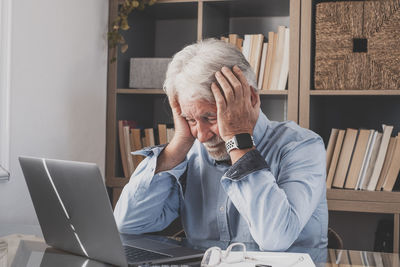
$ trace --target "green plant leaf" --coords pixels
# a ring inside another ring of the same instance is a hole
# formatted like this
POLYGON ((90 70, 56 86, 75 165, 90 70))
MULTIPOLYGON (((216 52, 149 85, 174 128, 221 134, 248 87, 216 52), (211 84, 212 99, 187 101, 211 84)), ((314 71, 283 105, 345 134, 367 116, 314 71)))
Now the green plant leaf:
MULTIPOLYGON (((118 15, 114 20, 112 25, 112 29, 107 33, 108 43, 110 48, 115 48, 119 43, 122 54, 126 52, 128 48, 128 44, 126 42, 123 36, 121 35, 120 30, 126 30, 130 29, 128 21, 128 17, 131 12, 136 8, 143 10, 146 5, 153 5, 157 0, 125 0, 122 5, 119 6, 118 11, 118 15)), ((111 64, 116 61, 115 57, 110 60, 111 64)))

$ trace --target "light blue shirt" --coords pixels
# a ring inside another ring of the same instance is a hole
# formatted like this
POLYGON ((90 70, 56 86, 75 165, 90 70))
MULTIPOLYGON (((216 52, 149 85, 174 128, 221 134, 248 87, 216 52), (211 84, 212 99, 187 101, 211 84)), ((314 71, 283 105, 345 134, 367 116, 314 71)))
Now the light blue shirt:
POLYGON ((138 234, 159 231, 165 228, 180 215, 187 238, 194 241, 207 239, 236 242, 256 243, 261 250, 284 251, 292 247, 325 248, 327 244, 328 213, 326 197, 325 172, 326 164, 324 143, 318 135, 291 122, 270 122, 261 111, 253 133, 256 149, 247 153, 232 166, 225 163, 219 163, 212 159, 202 144, 196 140, 184 161, 174 168, 154 175, 158 156, 164 147, 152 147, 137 152, 147 156, 138 167, 123 190, 114 212, 118 228, 123 233, 138 234))

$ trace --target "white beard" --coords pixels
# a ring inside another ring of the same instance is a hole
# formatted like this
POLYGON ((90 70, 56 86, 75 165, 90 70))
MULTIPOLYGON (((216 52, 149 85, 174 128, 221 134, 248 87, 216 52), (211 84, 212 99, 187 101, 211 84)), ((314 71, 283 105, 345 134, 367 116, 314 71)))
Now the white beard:
POLYGON ((203 143, 210 156, 214 159, 218 161, 223 161, 230 160, 230 157, 226 149, 224 140, 220 137, 216 135, 213 138, 208 141, 203 143))

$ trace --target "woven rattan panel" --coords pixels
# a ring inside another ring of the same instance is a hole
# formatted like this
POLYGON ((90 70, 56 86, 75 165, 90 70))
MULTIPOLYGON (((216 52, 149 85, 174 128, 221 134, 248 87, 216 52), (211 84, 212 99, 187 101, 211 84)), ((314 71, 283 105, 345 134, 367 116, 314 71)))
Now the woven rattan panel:
POLYGON ((380 1, 354 1, 318 3, 316 7, 315 30, 315 60, 314 87, 318 90, 396 90, 400 89, 400 0, 382 0, 380 1))

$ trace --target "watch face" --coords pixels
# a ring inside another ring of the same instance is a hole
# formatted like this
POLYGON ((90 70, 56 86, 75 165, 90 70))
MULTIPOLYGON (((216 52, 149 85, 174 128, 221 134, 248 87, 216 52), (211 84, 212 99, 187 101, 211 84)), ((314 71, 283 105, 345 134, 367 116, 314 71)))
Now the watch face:
POLYGON ((242 149, 249 148, 253 147, 253 142, 250 134, 246 133, 242 133, 242 134, 235 135, 236 143, 239 149, 242 149))

